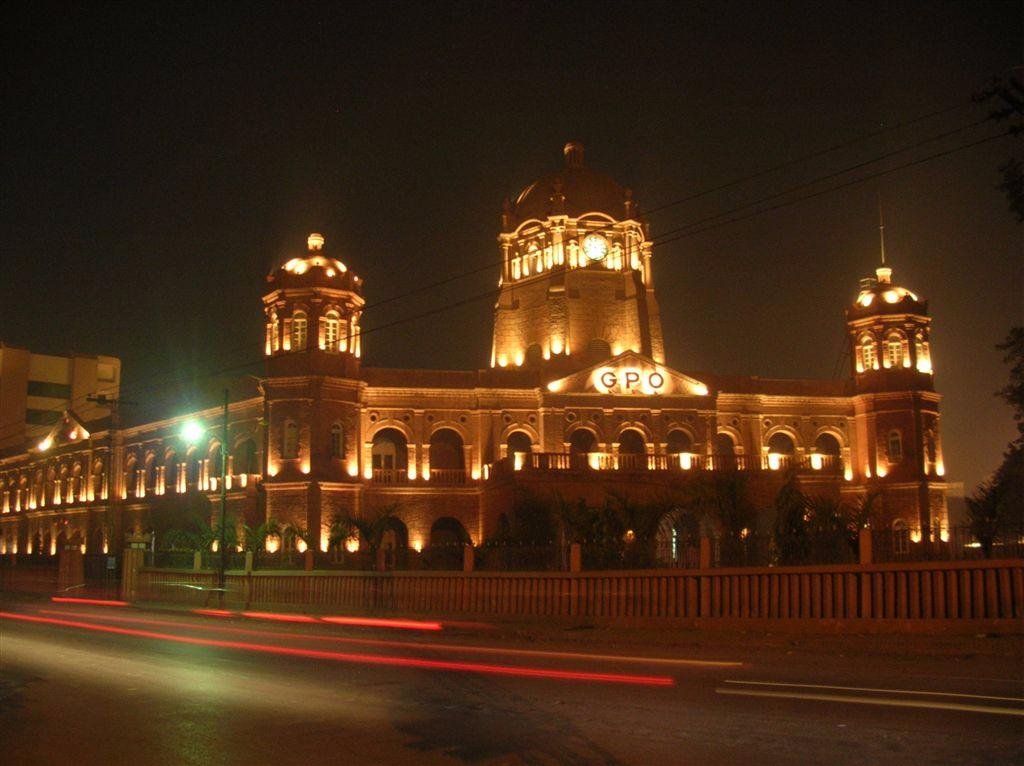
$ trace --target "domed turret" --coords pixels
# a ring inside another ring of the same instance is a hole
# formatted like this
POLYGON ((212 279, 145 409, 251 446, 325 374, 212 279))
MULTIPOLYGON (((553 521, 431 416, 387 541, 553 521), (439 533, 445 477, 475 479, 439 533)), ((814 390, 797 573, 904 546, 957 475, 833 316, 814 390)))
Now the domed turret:
POLYGON ((876 277, 862 280, 860 290, 854 302, 847 310, 848 331, 852 347, 853 374, 858 390, 889 390, 896 388, 932 389, 932 366, 930 354, 928 305, 926 301, 908 289, 892 283, 892 269, 886 265, 876 269, 876 277))
POLYGON ((631 193, 608 175, 585 167, 582 145, 571 141, 564 146, 565 166, 528 186, 515 201, 503 204, 501 233, 498 238, 502 256, 501 292, 495 310, 495 322, 491 366, 544 368, 563 372, 581 368, 630 350, 663 363, 664 347, 651 267, 652 246, 646 224, 640 220, 631 193))
POLYGON ((291 258, 267 276, 267 280, 273 289, 263 298, 266 321, 265 351, 272 374, 298 374, 303 372, 338 375, 355 375, 361 350, 359 321, 364 301, 361 295, 361 279, 349 270, 343 262, 324 252, 325 239, 320 233, 311 233, 307 239, 307 249, 304 254, 291 258))

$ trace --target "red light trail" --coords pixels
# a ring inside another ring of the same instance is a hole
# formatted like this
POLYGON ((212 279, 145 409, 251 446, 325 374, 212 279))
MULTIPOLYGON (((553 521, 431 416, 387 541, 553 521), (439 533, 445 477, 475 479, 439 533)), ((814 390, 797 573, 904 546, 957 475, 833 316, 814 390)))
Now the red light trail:
POLYGON ((130 604, 125 601, 96 599, 76 597, 59 597, 55 596, 50 598, 52 602, 63 603, 90 604, 90 605, 109 606, 126 607, 130 604))
POLYGON ((423 659, 380 655, 365 655, 278 646, 185 636, 60 619, 39 617, 9 612, 0 612, 0 617, 32 623, 53 625, 99 632, 202 646, 332 661, 409 668, 467 672, 514 677, 555 679, 651 686, 671 686, 675 683, 672 677, 589 672, 423 659))

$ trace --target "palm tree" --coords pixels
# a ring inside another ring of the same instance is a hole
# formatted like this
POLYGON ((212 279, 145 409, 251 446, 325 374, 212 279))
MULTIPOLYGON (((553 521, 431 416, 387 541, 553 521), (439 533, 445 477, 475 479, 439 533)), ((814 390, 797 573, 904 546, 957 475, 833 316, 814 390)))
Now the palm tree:
POLYGON ((346 516, 336 517, 331 528, 337 527, 336 533, 346 529, 349 533, 341 540, 348 539, 353 531, 357 532, 362 542, 368 549, 371 555, 375 555, 382 543, 384 537, 400 508, 400 503, 394 502, 369 511, 365 516, 346 516))
POLYGON ((265 550, 267 539, 281 534, 281 525, 275 519, 271 518, 254 527, 244 526, 245 548, 248 551, 258 552, 265 550))

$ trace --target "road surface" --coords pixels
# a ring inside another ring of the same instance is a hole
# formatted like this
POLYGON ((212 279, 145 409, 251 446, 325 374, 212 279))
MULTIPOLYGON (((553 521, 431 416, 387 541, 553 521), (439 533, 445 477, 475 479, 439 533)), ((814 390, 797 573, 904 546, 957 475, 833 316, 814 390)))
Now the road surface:
POLYGON ((616 636, 613 630, 496 631, 483 624, 387 626, 274 620, 271 615, 221 616, 81 604, 8 601, 0 606, 0 757, 5 764, 319 764, 875 764, 1024 764, 1024 688, 1017 637, 1003 638, 999 650, 979 655, 985 637, 935 640, 936 651, 921 650, 931 639, 824 637, 814 641, 735 634, 718 642, 674 640, 669 630, 616 636))

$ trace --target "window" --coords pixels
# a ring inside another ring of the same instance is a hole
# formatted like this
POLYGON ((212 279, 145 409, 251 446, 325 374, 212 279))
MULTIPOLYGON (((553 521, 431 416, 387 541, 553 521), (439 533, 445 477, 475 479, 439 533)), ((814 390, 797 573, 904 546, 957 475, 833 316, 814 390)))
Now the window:
POLYGON ((874 339, 871 335, 866 335, 861 338, 859 345, 861 360, 861 371, 864 371, 878 368, 878 361, 877 359, 874 339))
POLYGON ((325 349, 329 351, 338 351, 340 338, 340 318, 337 312, 333 311, 328 311, 324 318, 324 337, 325 349))
POLYGON ((886 337, 885 350, 885 366, 888 368, 898 368, 903 366, 904 360, 904 340, 902 335, 897 332, 892 332, 886 337))
POLYGON ((47 410, 27 409, 25 416, 25 422, 30 425, 52 425, 58 422, 61 418, 61 413, 53 410, 47 410))
POLYGON ((69 399, 71 396, 71 386, 66 384, 30 380, 27 384, 27 392, 28 396, 33 396, 62 399, 69 399))
POLYGON ((893 430, 889 432, 887 441, 888 463, 898 463, 902 461, 902 444, 901 433, 897 430, 893 430))
POLYGON ((522 431, 515 431, 509 434, 506 444, 508 454, 512 455, 516 453, 530 453, 532 450, 532 440, 529 434, 522 431))
POLYGON ((276 312, 271 312, 270 319, 270 342, 272 351, 276 351, 280 349, 280 331, 278 319, 276 312))
POLYGON ((668 454, 689 453, 693 451, 692 439, 689 434, 679 429, 676 429, 669 432, 666 445, 668 454))
POLYGON ((795 455, 795 446, 793 438, 789 434, 782 432, 777 432, 770 437, 767 445, 769 453, 785 455, 795 455))
POLYGON ((897 519, 892 523, 893 543, 893 552, 897 554, 905 554, 909 552, 910 546, 910 534, 906 522, 901 519, 897 519))
POLYGON ((915 338, 915 354, 917 370, 921 372, 931 372, 932 369, 930 357, 929 343, 925 338, 923 333, 918 332, 915 338))
POLYGON ((330 456, 334 459, 341 459, 344 455, 344 446, 343 429, 341 423, 335 423, 331 426, 330 433, 330 456))
POLYGON ((296 311, 293 315, 292 319, 291 334, 291 346, 293 350, 302 350, 306 348, 308 332, 308 322, 306 313, 302 311, 296 311))
POLYGON ((297 457, 298 453, 299 432, 298 425, 294 420, 287 420, 284 425, 282 458, 288 459, 297 457))

